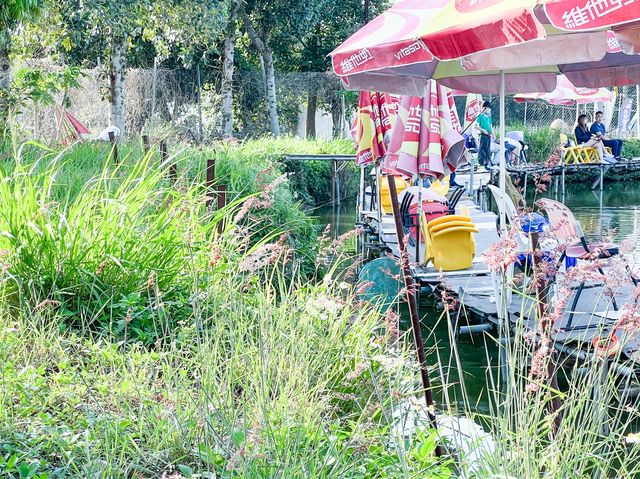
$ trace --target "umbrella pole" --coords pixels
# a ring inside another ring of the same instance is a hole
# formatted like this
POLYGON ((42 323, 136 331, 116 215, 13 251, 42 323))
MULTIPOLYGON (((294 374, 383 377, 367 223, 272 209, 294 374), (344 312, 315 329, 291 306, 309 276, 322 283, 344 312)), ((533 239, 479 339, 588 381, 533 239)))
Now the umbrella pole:
MULTIPOLYGON (((421 332, 416 295, 416 290, 417 286, 411 273, 401 219, 396 186, 394 181, 390 181, 389 184, 391 200, 400 255, 400 262, 405 285, 405 296, 408 304, 412 329, 420 370, 421 378, 425 400, 427 407, 427 413, 432 427, 437 431, 437 423, 435 413, 435 408, 433 400, 423 340, 421 332)), ((436 446, 435 453, 439 458, 442 454, 441 446, 436 446)))
MULTIPOLYGON (((376 201, 378 224, 378 233, 381 234, 382 226, 382 212, 381 197, 381 193, 380 189, 381 189, 382 178, 380 175, 380 171, 377 163, 375 166, 375 172, 376 178, 375 182, 376 188, 376 201)), ((392 183, 389 181, 389 185, 392 183)))
POLYGON ((366 200, 365 196, 366 192, 365 185, 365 175, 366 165, 360 168, 359 194, 358 209, 358 221, 360 221, 362 214, 366 207, 366 200))
POLYGON ((421 235, 420 224, 422 212, 422 179, 418 176, 418 206, 416 222, 416 241, 415 256, 415 260, 418 265, 421 264, 420 255, 420 239, 421 235))
POLYGON ((503 233, 506 231, 505 206, 506 182, 506 168, 505 145, 505 75, 504 70, 500 70, 500 102, 499 106, 500 110, 500 122, 499 133, 500 137, 499 186, 501 192, 499 212, 500 216, 500 228, 503 233))

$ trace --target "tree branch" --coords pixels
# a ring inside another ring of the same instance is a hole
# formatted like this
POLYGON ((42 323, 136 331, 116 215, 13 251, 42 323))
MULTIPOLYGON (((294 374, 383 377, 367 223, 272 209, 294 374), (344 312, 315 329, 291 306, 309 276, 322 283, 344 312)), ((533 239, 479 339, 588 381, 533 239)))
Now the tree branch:
POLYGON ((263 55, 266 53, 266 47, 265 43, 256 32, 246 11, 242 11, 242 17, 245 28, 252 42, 260 53, 263 55))

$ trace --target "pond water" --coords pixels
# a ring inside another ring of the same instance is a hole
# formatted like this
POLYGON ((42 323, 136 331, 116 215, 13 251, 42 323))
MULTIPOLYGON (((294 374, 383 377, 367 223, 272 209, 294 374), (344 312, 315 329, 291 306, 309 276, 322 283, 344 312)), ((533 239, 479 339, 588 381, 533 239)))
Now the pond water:
MULTIPOLYGON (((561 201, 570 207, 582 225, 588 239, 597 239, 607 234, 619 241, 635 234, 636 251, 640 251, 640 192, 640 186, 634 182, 605 183, 604 191, 591 191, 588 184, 568 184, 563 198, 560 192, 552 188, 547 192, 542 194, 533 192, 528 196, 528 203, 532 204, 536 199, 547 197, 561 201)), ((486 388, 488 370, 497 366, 497 347, 482 335, 459 336, 457 342, 458 356, 464 375, 467 397, 460 397, 460 388, 452 388, 448 391, 450 403, 465 401, 465 406, 480 413, 489 413, 486 388)), ((442 365, 439 376, 450 374, 446 379, 447 384, 458 380, 456 364, 446 320, 436 306, 434 298, 429 295, 423 295, 420 310, 422 316, 423 334, 431 352, 430 365, 438 362, 442 365)), ((355 201, 343 203, 340 208, 335 210, 331 207, 320 208, 314 212, 320 225, 331 224, 336 234, 342 234, 353 229, 355 221, 355 201)), ((408 314, 403 314, 403 327, 408 327, 408 314)), ((640 259, 636 252, 636 260, 640 259)))

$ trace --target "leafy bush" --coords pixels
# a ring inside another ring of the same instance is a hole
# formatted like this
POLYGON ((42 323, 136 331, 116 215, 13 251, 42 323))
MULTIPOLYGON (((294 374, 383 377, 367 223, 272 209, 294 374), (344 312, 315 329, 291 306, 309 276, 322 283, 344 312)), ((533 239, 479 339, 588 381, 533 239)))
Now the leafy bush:
POLYGON ((125 178, 119 178, 121 171, 105 169, 100 176, 89 181, 76 196, 61 201, 52 195, 58 169, 54 164, 40 173, 34 173, 18 163, 11 176, 0 176, 0 199, 3 205, 0 215, 0 249, 5 250, 10 268, 10 285, 20 297, 33 307, 49 302, 61 305, 61 315, 72 323, 111 329, 119 335, 128 333, 148 343, 162 337, 188 309, 193 280, 183 274, 191 264, 206 261, 204 247, 210 241, 219 215, 204 214, 198 189, 194 186, 178 190, 163 185, 163 169, 152 168, 148 157, 136 164, 125 178), (155 295, 155 289, 162 291, 162 300, 155 295))
POLYGON ((625 139, 623 149, 622 156, 626 158, 640 158, 640 140, 634 139, 625 139))

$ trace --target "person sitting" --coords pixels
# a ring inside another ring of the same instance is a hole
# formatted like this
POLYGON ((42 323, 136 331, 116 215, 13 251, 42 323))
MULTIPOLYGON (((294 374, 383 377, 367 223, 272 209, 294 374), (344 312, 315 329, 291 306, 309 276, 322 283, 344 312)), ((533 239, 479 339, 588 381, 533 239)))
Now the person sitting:
POLYGON ((581 114, 578 118, 578 124, 575 129, 575 135, 578 145, 582 147, 591 147, 596 149, 601 163, 605 163, 605 152, 603 143, 596 135, 592 135, 589 130, 587 124, 587 115, 581 114))
POLYGON ((623 145, 623 141, 619 139, 608 139, 606 136, 606 129, 603 123, 603 112, 599 110, 596 114, 594 123, 590 126, 590 133, 597 136, 601 140, 605 147, 611 148, 612 153, 616 160, 620 159, 621 154, 623 145))

